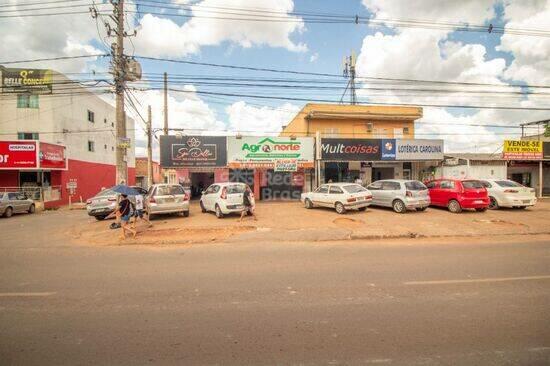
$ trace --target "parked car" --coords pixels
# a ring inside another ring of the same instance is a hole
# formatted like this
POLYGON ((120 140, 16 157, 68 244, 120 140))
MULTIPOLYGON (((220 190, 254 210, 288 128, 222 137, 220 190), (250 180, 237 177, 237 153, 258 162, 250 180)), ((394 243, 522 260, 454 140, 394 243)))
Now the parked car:
POLYGON ((180 213, 185 217, 189 217, 189 204, 190 196, 186 193, 181 185, 177 184, 154 184, 149 190, 144 202, 145 209, 148 211, 150 219, 153 215, 161 214, 180 213))
POLYGON ((243 201, 243 194, 248 187, 245 183, 226 182, 222 183, 215 183, 211 185, 205 190, 202 193, 200 200, 200 206, 203 213, 208 212, 214 212, 218 218, 222 218, 225 215, 232 213, 241 213, 244 208, 243 201))
POLYGON ((301 200, 308 210, 316 206, 334 208, 338 214, 344 214, 346 210, 355 209, 362 211, 366 210, 372 201, 372 195, 370 191, 359 184, 351 183, 332 183, 321 185, 314 191, 301 194, 301 200))
POLYGON ((490 202, 489 206, 490 209, 497 209, 500 207, 505 207, 525 209, 526 207, 535 205, 537 201, 535 193, 535 189, 524 186, 514 181, 503 179, 484 179, 480 181, 487 190, 488 192, 490 202))
POLYGON ((0 216, 3 216, 7 218, 11 217, 15 213, 31 213, 31 214, 35 212, 35 205, 33 200, 28 198, 24 193, 18 192, 0 192, 0 216))
POLYGON ((372 195, 372 205, 387 207, 391 207, 396 213, 403 213, 409 210, 415 210, 424 211, 430 204, 430 199, 427 187, 421 182, 413 180, 401 180, 396 179, 392 180, 380 180, 372 183, 367 187, 370 191, 372 195))
MULTIPOLYGON (((93 216, 98 220, 103 220, 111 213, 115 210, 119 194, 113 191, 109 188, 101 191, 93 197, 87 200, 87 212, 89 216, 93 216)), ((137 186, 130 186, 144 196, 144 198, 147 193, 147 191, 141 187, 137 186)), ((128 196, 131 202, 135 203, 135 198, 132 196, 128 196)))
POLYGON ((487 191, 483 185, 479 180, 465 179, 438 179, 425 184, 428 188, 432 206, 436 206, 447 207, 452 213, 458 213, 465 209, 474 209, 477 211, 486 211, 489 205, 489 199, 487 191))

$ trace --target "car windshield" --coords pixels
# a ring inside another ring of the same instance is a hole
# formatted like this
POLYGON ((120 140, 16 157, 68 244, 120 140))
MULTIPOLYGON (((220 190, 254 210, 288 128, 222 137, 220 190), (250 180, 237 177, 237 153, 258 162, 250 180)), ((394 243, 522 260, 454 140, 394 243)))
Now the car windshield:
POLYGON ((408 182, 405 182, 405 186, 407 190, 412 191, 417 191, 426 190, 427 188, 424 184, 418 181, 412 181, 408 182))
POLYGON ((244 193, 245 189, 245 186, 243 185, 231 185, 227 186, 227 193, 229 194, 244 193))
POLYGON ((474 180, 470 181, 463 181, 462 184, 465 189, 477 189, 484 188, 483 184, 479 181, 474 180))
POLYGON ((116 193, 110 189, 105 189, 97 194, 96 197, 100 197, 116 195, 116 193))
POLYGON ((349 193, 357 193, 366 191, 367 189, 359 185, 355 184, 356 185, 347 185, 343 187, 345 191, 346 191, 349 193))
POLYGON ((500 181, 496 181, 497 184, 501 187, 523 187, 522 185, 516 182, 507 180, 504 180, 500 181))

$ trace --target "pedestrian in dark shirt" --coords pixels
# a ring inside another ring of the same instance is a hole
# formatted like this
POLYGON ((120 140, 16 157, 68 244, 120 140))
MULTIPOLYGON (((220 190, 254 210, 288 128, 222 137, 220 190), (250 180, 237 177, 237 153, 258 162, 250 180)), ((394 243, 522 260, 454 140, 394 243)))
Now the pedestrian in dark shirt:
POLYGON ((121 194, 122 198, 119 203, 118 208, 118 212, 121 218, 122 237, 120 238, 125 239, 126 237, 126 230, 132 234, 132 237, 136 237, 137 231, 133 229, 129 226, 129 222, 132 214, 132 204, 126 195, 122 195, 121 194))
POLYGON ((246 186, 245 190, 243 194, 243 211, 241 212, 241 216, 239 220, 239 222, 241 222, 245 215, 249 212, 252 217, 253 217, 255 221, 257 221, 257 217, 255 213, 255 202, 253 194, 249 186, 246 186))

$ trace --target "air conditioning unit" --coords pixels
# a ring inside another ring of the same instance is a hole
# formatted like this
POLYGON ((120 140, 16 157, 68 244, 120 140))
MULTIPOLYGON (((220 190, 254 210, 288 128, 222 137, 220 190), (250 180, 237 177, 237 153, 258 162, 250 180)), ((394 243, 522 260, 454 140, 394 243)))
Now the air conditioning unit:
POLYGON ((371 123, 367 123, 366 126, 366 128, 368 133, 372 133, 374 128, 374 124, 370 122, 371 123))

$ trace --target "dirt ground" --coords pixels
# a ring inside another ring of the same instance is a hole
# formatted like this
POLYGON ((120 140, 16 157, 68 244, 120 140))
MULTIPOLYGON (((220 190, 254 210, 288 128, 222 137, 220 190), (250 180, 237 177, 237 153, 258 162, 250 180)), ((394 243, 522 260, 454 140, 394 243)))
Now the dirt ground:
POLYGON ((138 244, 182 244, 233 241, 231 242, 258 240, 283 241, 327 241, 360 239, 463 237, 479 237, 499 235, 533 235, 550 234, 550 200, 541 200, 535 207, 524 210, 510 209, 483 212, 465 211, 459 214, 453 214, 444 209, 430 208, 423 212, 394 213, 391 209, 371 207, 365 212, 351 211, 339 216, 334 210, 319 208, 306 210, 300 202, 260 202, 257 206, 258 222, 248 217, 239 223, 237 214, 218 219, 211 213, 202 214, 197 202, 192 202, 190 216, 186 218, 176 215, 160 216, 153 219, 153 227, 149 228, 143 223, 137 224, 138 234, 135 239, 119 240, 120 230, 112 230, 108 228, 112 221, 99 221, 89 218, 87 224, 72 229, 69 234, 78 242, 99 245, 138 244))

